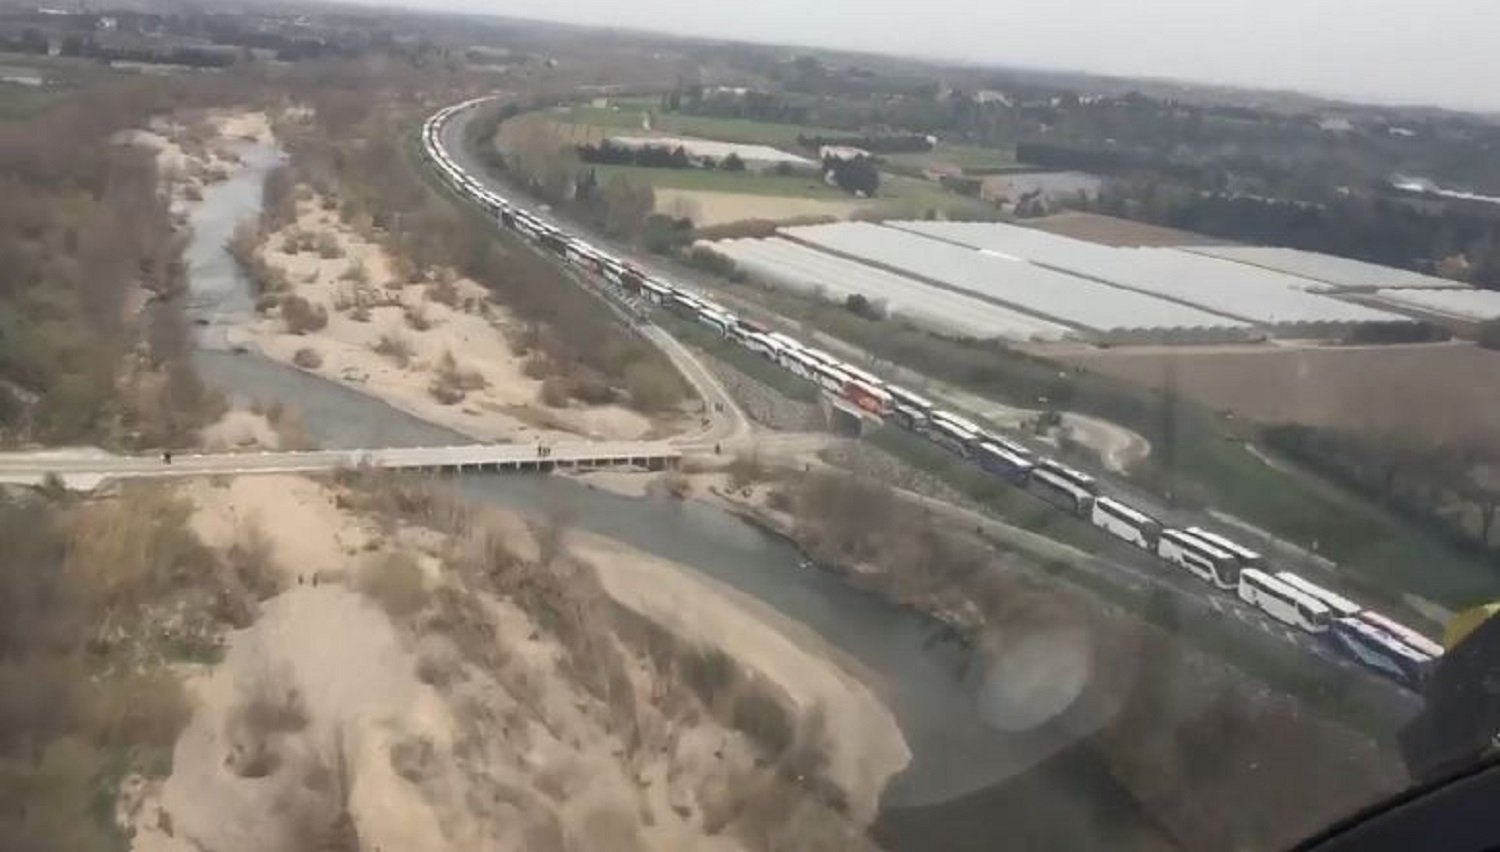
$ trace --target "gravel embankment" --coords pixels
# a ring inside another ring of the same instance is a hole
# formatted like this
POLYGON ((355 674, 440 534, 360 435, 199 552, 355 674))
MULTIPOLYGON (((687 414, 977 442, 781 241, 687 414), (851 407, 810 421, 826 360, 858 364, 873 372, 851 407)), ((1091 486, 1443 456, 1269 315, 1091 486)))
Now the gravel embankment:
POLYGON ((867 477, 922 496, 969 508, 978 509, 982 507, 936 476, 916 468, 865 442, 845 441, 824 450, 819 456, 826 462, 859 476, 867 477))
POLYGON ((718 377, 730 394, 753 421, 768 428, 784 431, 812 431, 822 429, 825 425, 822 414, 816 405, 791 399, 765 384, 743 373, 713 356, 698 350, 706 367, 718 377))

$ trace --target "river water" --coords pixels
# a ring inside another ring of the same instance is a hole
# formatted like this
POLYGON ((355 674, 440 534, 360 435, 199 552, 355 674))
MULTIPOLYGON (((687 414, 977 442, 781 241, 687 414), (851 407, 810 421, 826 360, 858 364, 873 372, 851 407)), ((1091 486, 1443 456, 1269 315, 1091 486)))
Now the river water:
MULTIPOLYGON (((985 722, 976 699, 986 671, 977 654, 955 640, 940 622, 847 585, 831 574, 801 567, 799 552, 789 543, 712 507, 666 499, 629 498, 590 488, 574 480, 556 477, 490 474, 458 477, 458 486, 469 497, 533 513, 561 504, 579 527, 688 566, 751 595, 806 626, 861 663, 872 686, 891 706, 913 754, 910 766, 890 781, 883 803, 885 812, 928 806, 1002 789, 1029 769, 1056 757, 1099 723, 1100 709, 1085 699, 1041 727, 1023 733, 1003 732, 985 722)), ((190 214, 193 236, 188 252, 191 318, 199 325, 198 367, 205 381, 234 398, 279 402, 299 413, 312 439, 327 447, 466 443, 472 440, 418 419, 350 389, 228 345, 223 330, 254 310, 249 284, 223 247, 236 224, 258 213, 263 176, 280 158, 271 146, 244 145, 244 166, 228 181, 209 187, 190 214)), ((895 848, 920 848, 920 843, 897 842, 895 848)))

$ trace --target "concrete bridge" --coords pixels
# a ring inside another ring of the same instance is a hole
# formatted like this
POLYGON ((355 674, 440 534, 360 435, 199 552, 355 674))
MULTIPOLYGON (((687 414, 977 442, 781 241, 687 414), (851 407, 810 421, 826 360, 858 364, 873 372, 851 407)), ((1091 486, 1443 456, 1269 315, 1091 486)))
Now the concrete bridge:
POLYGON ((543 444, 478 444, 443 447, 407 447, 372 449, 289 451, 173 455, 170 464, 161 456, 122 456, 91 448, 83 448, 0 454, 0 484, 36 485, 55 475, 70 489, 88 490, 110 479, 323 472, 346 468, 363 468, 439 472, 495 471, 542 472, 623 467, 658 470, 676 466, 684 451, 669 441, 619 442, 572 441, 543 444))

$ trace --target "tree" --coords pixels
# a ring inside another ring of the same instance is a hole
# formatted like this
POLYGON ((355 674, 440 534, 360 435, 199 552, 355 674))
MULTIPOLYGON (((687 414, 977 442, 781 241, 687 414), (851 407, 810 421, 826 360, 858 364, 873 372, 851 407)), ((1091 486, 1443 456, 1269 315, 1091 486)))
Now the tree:
POLYGON ((831 173, 835 184, 847 192, 854 194, 861 194, 866 197, 873 197, 878 190, 880 179, 879 173, 871 159, 867 157, 858 157, 850 159, 829 158, 824 165, 831 173))
POLYGON ((1495 349, 1500 350, 1500 320, 1491 319, 1479 324, 1476 340, 1479 346, 1489 349, 1495 349))
POLYGON ((719 168, 724 171, 733 172, 743 172, 746 166, 742 158, 736 152, 731 152, 719 163, 719 168))
POLYGON ((654 211, 655 203, 654 190, 648 185, 635 183, 622 175, 615 175, 606 186, 603 194, 605 229, 610 234, 624 237, 632 241, 639 239, 647 219, 654 211))

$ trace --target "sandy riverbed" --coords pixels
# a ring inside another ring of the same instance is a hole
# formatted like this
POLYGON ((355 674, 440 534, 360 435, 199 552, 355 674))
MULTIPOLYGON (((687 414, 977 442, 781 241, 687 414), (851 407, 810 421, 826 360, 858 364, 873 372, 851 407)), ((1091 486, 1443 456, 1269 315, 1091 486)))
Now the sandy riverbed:
MULTIPOLYGON (((205 545, 223 553, 259 535, 282 591, 263 603, 256 623, 232 634, 223 662, 202 669, 189 683, 197 709, 175 748, 172 775, 137 792, 133 822, 136 852, 302 848, 310 832, 329 831, 327 815, 344 810, 364 849, 438 850, 555 848, 548 837, 568 838, 568 848, 739 849, 732 833, 708 832, 704 823, 716 797, 753 770, 754 752, 743 736, 698 713, 671 721, 661 714, 662 686, 630 652, 626 671, 635 688, 636 747, 567 669, 560 641, 510 598, 477 597, 492 629, 487 669, 456 649, 459 634, 428 628, 422 616, 396 617, 356 589, 376 561, 397 550, 412 553, 427 589, 453 588, 445 536, 425 527, 385 522, 347 510, 339 488, 302 476, 267 476, 186 482, 179 490, 196 508, 190 525, 205 545), (248 708, 270 703, 278 709, 270 734, 252 726, 248 708)), ((810 632, 756 602, 685 568, 589 534, 569 533, 564 546, 573 557, 595 567, 606 594, 690 643, 718 648, 776 687, 803 713, 818 709, 828 721, 829 780, 844 791, 856 820, 870 819, 885 779, 904 765, 909 755, 891 714, 835 653, 810 632)), ((535 559, 539 542, 517 515, 485 512, 487 529, 499 530, 520 558, 535 559)))
POLYGON ((539 402, 542 382, 525 374, 523 360, 512 351, 505 334, 516 326, 509 314, 472 281, 440 270, 419 283, 401 283, 382 247, 356 233, 313 197, 298 201, 296 222, 269 235, 258 251, 265 262, 285 276, 291 292, 327 314, 327 325, 302 334, 290 333, 281 308, 270 308, 245 328, 231 331, 231 341, 252 345, 274 360, 300 367, 369 394, 424 419, 484 440, 518 441, 581 436, 600 439, 636 439, 669 427, 620 405, 549 407, 539 402), (432 390, 444 375, 464 377, 460 400, 440 400, 432 390), (376 352, 383 341, 405 354, 376 352))

